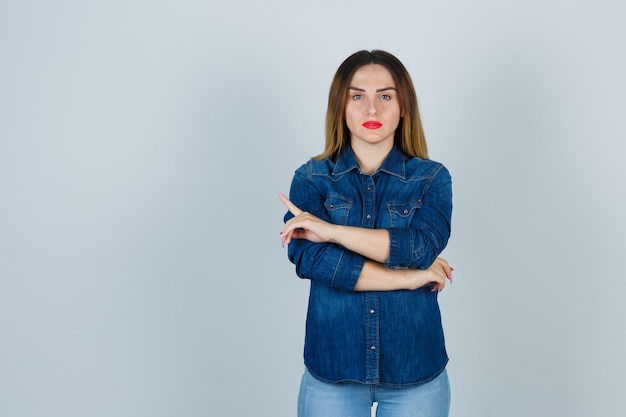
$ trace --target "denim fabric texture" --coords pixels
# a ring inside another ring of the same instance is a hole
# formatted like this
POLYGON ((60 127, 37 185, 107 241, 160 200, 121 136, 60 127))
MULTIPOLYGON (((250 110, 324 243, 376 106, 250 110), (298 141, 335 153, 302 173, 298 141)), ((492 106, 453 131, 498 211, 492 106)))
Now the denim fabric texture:
POLYGON ((323 382, 316 379, 305 370, 301 382, 298 399, 298 417, 371 417, 373 404, 377 402, 376 417, 447 417, 449 413, 451 396, 447 373, 445 369, 434 380, 421 385, 402 388, 389 388, 350 382, 332 384, 323 382))
MULTIPOLYGON (((314 377, 325 382, 353 381, 387 387, 406 387, 431 381, 443 371, 448 361, 436 292, 427 287, 412 291, 405 290, 384 292, 355 292, 354 288, 366 259, 362 256, 336 244, 293 239, 288 248, 288 257, 295 265, 298 277, 311 280, 304 353, 305 366, 314 377)), ((361 172, 352 149, 348 146, 335 161, 312 159, 298 169, 293 177, 289 198, 299 208, 331 223, 368 228, 388 229, 390 238, 390 253, 385 265, 390 268, 428 268, 446 246, 451 230, 452 194, 450 174, 444 166, 431 160, 406 157, 396 146, 392 149, 379 169, 372 176, 361 172)), ((285 221, 294 216, 287 212, 285 221)))

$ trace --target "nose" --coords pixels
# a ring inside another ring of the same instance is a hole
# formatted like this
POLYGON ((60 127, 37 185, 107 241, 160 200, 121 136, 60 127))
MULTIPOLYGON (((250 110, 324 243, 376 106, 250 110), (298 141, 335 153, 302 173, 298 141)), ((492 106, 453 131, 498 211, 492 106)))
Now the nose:
POLYGON ((366 105, 366 113, 370 115, 373 115, 377 113, 377 103, 375 99, 368 99, 366 105))

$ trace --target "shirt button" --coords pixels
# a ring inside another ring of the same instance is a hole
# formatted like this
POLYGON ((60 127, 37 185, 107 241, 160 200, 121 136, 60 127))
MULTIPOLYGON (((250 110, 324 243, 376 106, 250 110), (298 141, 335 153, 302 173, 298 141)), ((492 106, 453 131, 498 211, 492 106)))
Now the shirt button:
POLYGON ((370 191, 372 187, 371 186, 367 186, 367 191, 370 191))
POLYGON ((366 217, 367 219, 371 219, 371 215, 368 214, 366 217))
POLYGON ((374 308, 373 310, 372 308, 370 311, 370 314, 374 314, 375 312, 374 308))
POLYGON ((375 350, 376 348, 376 346, 371 346, 370 348, 371 350, 375 350))
POLYGON ((408 210, 406 208, 403 213, 406 214, 408 214, 408 210))

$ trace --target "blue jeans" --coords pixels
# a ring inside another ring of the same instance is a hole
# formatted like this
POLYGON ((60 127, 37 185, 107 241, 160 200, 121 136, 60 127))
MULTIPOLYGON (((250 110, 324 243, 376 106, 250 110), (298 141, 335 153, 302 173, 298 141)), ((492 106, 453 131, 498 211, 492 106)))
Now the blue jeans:
POLYGON ((450 405, 450 391, 448 377, 445 369, 437 378, 429 382, 418 386, 405 388, 387 388, 350 382, 335 384, 325 383, 314 378, 306 369, 301 382, 298 403, 298 417, 370 417, 373 404, 377 403, 376 417, 448 417, 450 405))

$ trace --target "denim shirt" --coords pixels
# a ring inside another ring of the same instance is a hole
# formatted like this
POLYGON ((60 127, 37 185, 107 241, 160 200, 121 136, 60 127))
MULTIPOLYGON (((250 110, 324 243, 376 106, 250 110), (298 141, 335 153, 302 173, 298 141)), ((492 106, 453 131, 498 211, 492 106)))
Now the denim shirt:
MULTIPOLYGON (((436 291, 432 292, 430 286, 415 290, 355 292, 355 286, 367 258, 336 244, 293 239, 288 248, 289 259, 295 264, 297 276, 311 281, 306 327, 304 354, 305 364, 312 375, 325 382, 354 381, 388 387, 403 387, 429 382, 442 372, 448 362, 436 291)), ((297 207, 333 224, 389 230, 390 254, 384 265, 389 268, 428 268, 445 247, 449 238, 452 207, 451 177, 445 166, 430 160, 406 157, 396 146, 392 149, 379 169, 372 175, 362 173, 351 148, 347 147, 334 162, 329 159, 311 160, 297 169, 292 181, 289 198, 297 207)), ((287 212, 285 221, 294 216, 287 212)))

